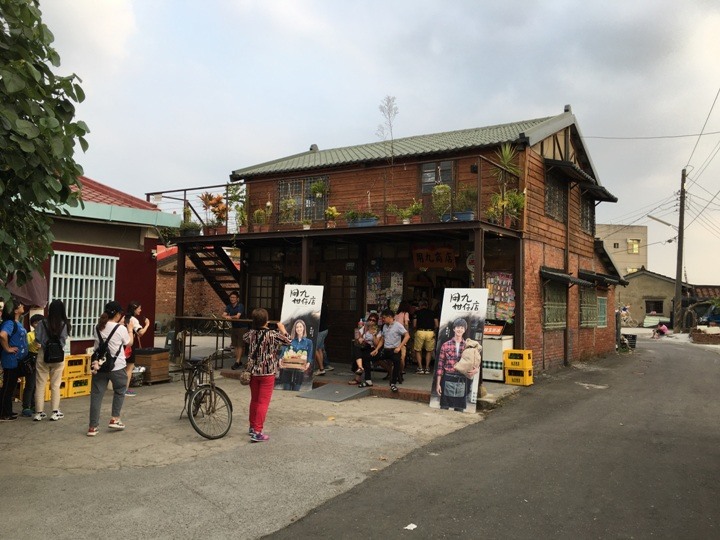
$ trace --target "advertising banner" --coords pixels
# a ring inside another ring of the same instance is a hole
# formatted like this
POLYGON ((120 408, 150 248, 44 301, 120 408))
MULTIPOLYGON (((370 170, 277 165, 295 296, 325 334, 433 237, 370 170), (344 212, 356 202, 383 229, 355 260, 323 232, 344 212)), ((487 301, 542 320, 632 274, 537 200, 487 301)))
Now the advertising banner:
POLYGON ((314 285, 297 285, 287 284, 285 286, 280 320, 288 331, 292 343, 280 351, 281 358, 279 370, 274 388, 293 391, 306 390, 312 389, 312 378, 315 364, 314 357, 319 324, 323 293, 323 287, 314 285))
POLYGON ((451 409, 463 412, 475 412, 479 385, 481 380, 482 340, 487 308, 488 290, 472 288, 445 288, 435 355, 436 359, 431 392, 430 407, 434 408, 451 409))

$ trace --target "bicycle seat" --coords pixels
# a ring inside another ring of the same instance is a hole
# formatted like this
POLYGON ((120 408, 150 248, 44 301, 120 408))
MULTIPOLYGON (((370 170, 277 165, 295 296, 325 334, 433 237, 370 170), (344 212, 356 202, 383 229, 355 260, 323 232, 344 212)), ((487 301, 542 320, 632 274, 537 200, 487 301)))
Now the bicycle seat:
POLYGON ((195 358, 186 359, 185 361, 186 363, 194 366, 199 364, 205 361, 205 358, 199 358, 195 358))

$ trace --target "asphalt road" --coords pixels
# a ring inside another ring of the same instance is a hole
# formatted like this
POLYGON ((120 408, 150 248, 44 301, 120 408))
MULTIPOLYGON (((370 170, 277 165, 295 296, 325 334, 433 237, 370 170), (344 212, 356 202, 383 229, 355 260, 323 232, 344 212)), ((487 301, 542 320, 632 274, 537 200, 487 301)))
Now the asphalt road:
POLYGON ((703 347, 666 338, 657 342, 642 336, 633 355, 614 355, 542 378, 486 419, 419 448, 375 476, 323 504, 294 524, 274 534, 270 538, 561 538, 664 538, 701 539, 720 538, 720 404, 717 398, 720 379, 720 355, 717 347, 703 347))

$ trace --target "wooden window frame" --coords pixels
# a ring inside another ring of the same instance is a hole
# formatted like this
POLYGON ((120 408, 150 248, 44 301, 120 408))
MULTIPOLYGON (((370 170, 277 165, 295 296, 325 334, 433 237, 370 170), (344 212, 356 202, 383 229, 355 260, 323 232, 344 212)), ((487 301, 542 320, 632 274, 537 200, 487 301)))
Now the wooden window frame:
POLYGON ((549 280, 543 286, 543 330, 558 330, 567 328, 567 293, 568 295, 567 285, 560 282, 549 280))
POLYGON ((596 289, 592 287, 580 287, 579 294, 580 310, 579 308, 580 324, 580 328, 592 328, 598 326, 598 299, 596 289))
POLYGON ((454 187, 455 172, 456 164, 454 160, 442 160, 440 161, 422 163, 419 168, 420 176, 421 193, 424 195, 432 194, 434 186, 438 184, 446 184, 454 187))
POLYGON ((563 223, 567 223, 567 215, 568 187, 566 182, 550 174, 546 179, 545 196, 545 214, 552 218, 563 223))

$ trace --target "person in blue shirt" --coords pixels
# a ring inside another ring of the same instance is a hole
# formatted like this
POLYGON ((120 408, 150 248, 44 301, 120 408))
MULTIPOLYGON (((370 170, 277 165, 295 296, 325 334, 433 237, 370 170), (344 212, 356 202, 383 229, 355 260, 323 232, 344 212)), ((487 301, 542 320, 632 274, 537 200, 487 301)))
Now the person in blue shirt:
POLYGON ((0 389, 0 421, 9 421, 16 420, 19 415, 12 410, 13 398, 17 384, 19 360, 24 358, 28 353, 27 333, 21 322, 25 312, 25 306, 17 300, 13 300, 11 308, 9 303, 4 306, 3 313, 3 321, 0 327, 0 344, 3 348, 0 352, 0 360, 3 370, 3 385, 0 389))
POLYGON ((284 368, 282 360, 280 365, 282 369, 280 376, 283 389, 296 391, 300 390, 306 371, 312 373, 313 359, 313 345, 312 340, 307 337, 307 328, 305 322, 301 319, 297 319, 293 327, 290 346, 285 350, 297 353, 305 353, 307 359, 304 369, 300 369, 284 368))
POLYGON ((230 369, 237 370, 242 366, 241 362, 244 346, 244 342, 243 338, 248 328, 247 323, 239 320, 245 316, 245 306, 240 301, 239 293, 234 291, 229 294, 230 303, 226 307, 222 317, 232 321, 232 327, 230 332, 231 340, 231 345, 234 349, 235 361, 230 369))

